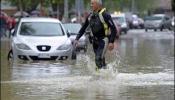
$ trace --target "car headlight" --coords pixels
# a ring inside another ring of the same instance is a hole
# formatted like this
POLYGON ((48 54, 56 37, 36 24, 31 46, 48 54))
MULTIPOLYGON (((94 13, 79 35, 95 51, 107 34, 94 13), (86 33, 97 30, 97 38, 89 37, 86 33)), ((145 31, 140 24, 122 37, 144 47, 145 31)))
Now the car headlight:
POLYGON ((172 26, 174 26, 175 25, 174 21, 171 22, 172 26))
POLYGON ((138 21, 133 21, 133 24, 138 24, 138 21))
POLYGON ((22 44, 16 44, 16 45, 19 49, 30 50, 31 50, 30 47, 25 44, 21 43, 22 44))
POLYGON ((56 49, 59 50, 65 50, 69 49, 71 45, 65 44, 60 46, 56 49))

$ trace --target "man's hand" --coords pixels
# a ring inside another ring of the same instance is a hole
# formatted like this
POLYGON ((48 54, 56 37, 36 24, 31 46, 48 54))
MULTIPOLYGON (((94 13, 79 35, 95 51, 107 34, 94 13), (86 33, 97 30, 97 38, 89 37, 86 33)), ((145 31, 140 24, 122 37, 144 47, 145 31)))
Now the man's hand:
POLYGON ((73 46, 77 47, 78 43, 78 40, 74 40, 73 42, 73 46))
POLYGON ((114 44, 113 43, 109 43, 108 46, 108 48, 110 51, 114 49, 114 44))

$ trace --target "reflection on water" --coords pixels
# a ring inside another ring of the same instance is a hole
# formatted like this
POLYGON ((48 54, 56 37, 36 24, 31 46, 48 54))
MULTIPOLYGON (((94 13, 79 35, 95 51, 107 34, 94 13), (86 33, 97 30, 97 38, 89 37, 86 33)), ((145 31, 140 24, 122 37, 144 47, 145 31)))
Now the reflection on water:
POLYGON ((1 100, 174 100, 174 37, 170 34, 152 34, 133 34, 122 36, 120 40, 117 45, 116 51, 108 52, 107 54, 108 70, 100 70, 100 72, 95 72, 95 65, 93 52, 90 51, 91 47, 90 45, 86 54, 82 53, 78 54, 77 60, 73 61, 62 61, 58 62, 52 61, 39 61, 18 63, 18 64, 15 63, 10 66, 4 66, 7 65, 6 59, 3 63, 3 67, 1 67, 1 75, 3 74, 1 82, 1 100))
POLYGON ((127 39, 127 38, 120 41, 121 45, 119 48, 119 52, 123 59, 122 60, 124 63, 127 69, 124 69, 120 68, 123 72, 138 72, 139 69, 139 72, 144 72, 148 73, 153 72, 158 72, 163 71, 165 67, 173 70, 174 62, 174 39, 168 38, 168 40, 165 36, 165 38, 161 39, 163 38, 156 39, 146 38, 127 39), (130 68, 130 70, 126 70, 129 68, 130 68))
MULTIPOLYGON (((3 82, 2 85, 3 88, 10 87, 10 92, 15 93, 12 95, 17 95, 17 97, 21 99, 14 99, 17 100, 25 100, 23 99, 32 100, 33 97, 37 100, 47 100, 52 98, 55 100, 62 100, 72 98, 69 100, 109 100, 129 100, 127 99, 134 100, 138 100, 135 98, 144 98, 144 100, 155 100, 156 98, 160 98, 157 100, 168 100, 166 98, 169 100, 174 100, 173 98, 174 76, 171 74, 161 73, 139 74, 128 74, 120 73, 113 79, 104 79, 106 78, 101 79, 91 80, 94 76, 75 76, 63 77, 55 78, 35 79, 23 80, 9 81, 3 82), (162 96, 163 94, 165 97, 161 98, 158 96, 162 96)), ((9 90, 8 88, 8 91, 4 91, 9 94, 9 90)), ((8 99, 11 100, 13 99, 8 99)))

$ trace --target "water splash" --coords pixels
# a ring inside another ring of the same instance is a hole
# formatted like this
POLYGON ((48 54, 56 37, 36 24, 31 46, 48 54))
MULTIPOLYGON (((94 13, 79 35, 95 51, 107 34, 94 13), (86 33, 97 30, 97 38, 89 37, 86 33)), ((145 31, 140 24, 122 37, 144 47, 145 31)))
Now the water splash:
POLYGON ((116 75, 117 77, 118 72, 117 67, 119 67, 121 64, 121 58, 118 51, 116 50, 111 51, 113 52, 107 52, 107 54, 111 53, 109 54, 112 55, 107 58, 106 59, 108 60, 107 69, 101 69, 98 71, 95 70, 96 66, 94 61, 92 57, 90 59, 90 56, 86 55, 87 66, 89 71, 91 72, 92 80, 100 80, 104 79, 102 80, 107 80, 111 79, 109 80, 115 79, 116 75))
POLYGON ((62 88, 77 87, 77 88, 81 86, 82 87, 86 87, 87 84, 91 85, 95 85, 97 83, 104 84, 108 85, 108 84, 112 85, 116 85, 133 86, 143 86, 160 85, 174 85, 174 74, 172 74, 160 72, 161 73, 150 73, 146 74, 142 73, 118 73, 118 75, 113 79, 108 80, 103 78, 95 80, 92 80, 92 77, 94 76, 69 76, 65 77, 49 78, 30 79, 22 80, 4 81, 1 81, 1 84, 11 83, 20 84, 39 84, 46 85, 51 84, 49 85, 54 85, 54 84, 59 86, 62 88))
MULTIPOLYGON (((121 58, 118 51, 112 51, 114 52, 109 52, 111 53, 108 60, 110 61, 112 61, 107 64, 107 69, 103 70, 103 69, 99 71, 99 73, 98 74, 95 70, 96 64, 95 66, 94 58, 89 55, 81 56, 81 60, 82 59, 88 64, 86 66, 90 73, 90 75, 88 75, 70 76, 50 77, 32 79, 20 80, 5 81, 1 81, 2 84, 11 83, 31 84, 44 84, 48 85, 49 84, 53 85, 57 85, 61 88, 73 88, 86 87, 88 83, 89 86, 97 86, 100 84, 103 86, 117 85, 136 86, 162 85, 174 85, 174 73, 167 73, 163 72, 155 73, 146 73, 148 74, 140 73, 118 73, 118 72, 117 68, 123 65, 122 64, 121 58)), ((60 63, 54 63, 56 67, 60 63)), ((34 63, 34 65, 38 65, 40 63, 34 63)), ((79 64, 78 61, 77 64, 79 64)))
POLYGON ((146 74, 142 73, 119 73, 117 77, 116 76, 116 80, 117 80, 121 83, 123 84, 121 85, 134 86, 144 86, 159 85, 174 85, 174 74, 160 72, 158 73, 150 73, 146 74))

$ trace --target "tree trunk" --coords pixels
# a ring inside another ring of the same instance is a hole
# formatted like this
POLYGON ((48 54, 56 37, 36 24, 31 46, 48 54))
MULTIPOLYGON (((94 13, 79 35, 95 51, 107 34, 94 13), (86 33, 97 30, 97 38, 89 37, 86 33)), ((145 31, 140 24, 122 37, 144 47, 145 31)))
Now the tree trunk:
POLYGON ((18 0, 19 8, 21 15, 22 18, 23 16, 23 9, 22 4, 22 0, 18 0))

